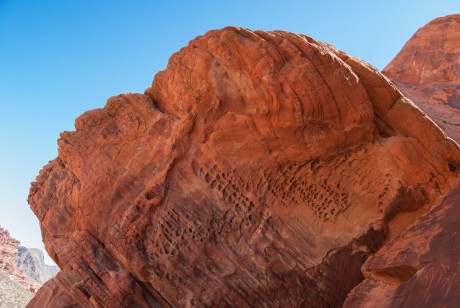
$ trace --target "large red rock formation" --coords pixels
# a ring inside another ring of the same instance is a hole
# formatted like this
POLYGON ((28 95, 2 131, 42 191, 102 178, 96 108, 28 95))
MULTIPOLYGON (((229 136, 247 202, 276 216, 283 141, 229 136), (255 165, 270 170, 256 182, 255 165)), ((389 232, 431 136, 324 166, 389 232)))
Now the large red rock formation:
POLYGON ((224 28, 197 38, 171 58, 166 70, 157 74, 145 94, 126 94, 110 98, 104 108, 86 112, 75 121, 76 131, 63 133, 59 142, 59 157, 44 167, 30 191, 29 202, 40 221, 47 250, 63 271, 41 290, 29 306, 45 307, 48 302, 108 307, 169 305, 174 306, 340 306, 350 290, 362 281, 361 265, 388 238, 394 238, 459 182, 460 149, 423 113, 404 97, 376 69, 361 61, 305 36, 280 31, 269 32, 224 28))
POLYGON ((18 253, 18 247, 20 242, 12 237, 10 235, 9 231, 5 229, 0 226, 0 271, 6 274, 9 278, 17 283, 25 289, 31 292, 36 293, 42 285, 33 280, 20 270, 16 265, 16 260, 18 253))
POLYGON ((405 45, 400 52, 388 65, 383 71, 398 87, 403 93, 411 99, 424 111, 451 137, 460 143, 460 26, 460 14, 435 19, 417 31, 414 35, 405 45))
MULTIPOLYGON (((356 307, 456 307, 460 301, 460 244, 458 237, 460 231, 460 185, 441 202, 434 207, 400 235, 387 243, 384 247, 366 261, 362 269, 366 279, 353 290, 346 299, 345 306, 356 307)), ((453 15, 434 20, 418 31, 385 69, 384 73, 392 79, 404 93, 410 97, 440 125, 452 137, 460 143, 460 15, 453 15)), ((449 168, 458 172, 460 166, 452 163, 449 168)))

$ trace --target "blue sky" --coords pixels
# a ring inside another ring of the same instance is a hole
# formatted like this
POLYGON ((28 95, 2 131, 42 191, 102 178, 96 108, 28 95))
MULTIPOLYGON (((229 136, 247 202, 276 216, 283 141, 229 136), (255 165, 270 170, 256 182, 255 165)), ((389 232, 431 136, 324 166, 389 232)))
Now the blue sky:
POLYGON ((434 18, 460 12, 459 0, 383 1, 232 1, 224 4, 217 1, 105 1, 101 0, 55 1, 0 0, 0 224, 8 229, 24 246, 43 248, 38 222, 26 203, 29 186, 43 165, 58 155, 56 141, 61 131, 73 129, 74 119, 86 110, 102 107, 110 96, 126 92, 143 92, 149 85, 156 72, 165 68, 169 56, 196 36, 209 30, 230 25, 266 30, 280 29, 309 35, 318 40, 327 42, 382 69, 396 54, 416 30, 434 18))

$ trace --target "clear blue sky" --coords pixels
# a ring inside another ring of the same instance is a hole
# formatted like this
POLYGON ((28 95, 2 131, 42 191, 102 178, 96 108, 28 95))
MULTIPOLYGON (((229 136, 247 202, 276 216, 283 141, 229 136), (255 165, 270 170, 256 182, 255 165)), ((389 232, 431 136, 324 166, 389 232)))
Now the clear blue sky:
POLYGON ((104 1, 100 0, 46 1, 0 0, 0 214, 0 224, 8 229, 25 246, 43 248, 38 222, 26 203, 29 186, 43 165, 57 155, 56 141, 61 131, 73 129, 74 119, 86 110, 102 107, 108 97, 126 92, 143 92, 149 85, 155 73, 164 68, 170 55, 196 36, 204 33, 208 30, 233 25, 254 29, 271 30, 279 29, 305 34, 334 45, 338 48, 363 59, 381 69, 390 61, 416 30, 434 18, 460 12, 459 0, 403 1, 267 1, 227 1, 224 5, 219 1, 104 1))

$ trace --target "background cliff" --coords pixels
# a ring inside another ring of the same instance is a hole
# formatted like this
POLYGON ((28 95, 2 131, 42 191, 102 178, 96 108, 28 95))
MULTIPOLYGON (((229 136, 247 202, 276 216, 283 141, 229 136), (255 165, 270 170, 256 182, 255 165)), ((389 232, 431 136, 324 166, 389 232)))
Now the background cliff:
POLYGON ((19 246, 19 241, 10 236, 10 232, 0 226, 0 307, 24 307, 39 289, 43 283, 55 276, 58 270, 57 266, 49 266, 43 263, 43 252, 37 249, 29 249, 19 246), (28 259, 32 253, 38 258, 28 259), (27 263, 26 267, 22 266, 27 263))
POLYGON ((16 264, 18 268, 28 276, 37 282, 43 284, 47 281, 52 278, 58 273, 59 269, 57 266, 53 266, 45 264, 44 259, 44 253, 40 249, 32 248, 29 249, 19 245, 16 260, 16 264))

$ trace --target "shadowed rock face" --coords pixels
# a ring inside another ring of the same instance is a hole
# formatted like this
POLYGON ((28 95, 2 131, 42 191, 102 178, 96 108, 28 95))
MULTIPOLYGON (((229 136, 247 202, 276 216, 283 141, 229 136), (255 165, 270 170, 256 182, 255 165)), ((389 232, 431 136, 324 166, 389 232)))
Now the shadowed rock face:
POLYGON ((411 99, 425 112, 451 137, 460 144, 460 22, 460 14, 435 19, 417 31, 414 35, 405 45, 400 52, 388 65, 382 72, 390 78, 405 95, 411 99))
POLYGON ((366 261, 363 267, 363 272, 367 279, 361 283, 352 291, 344 305, 346 307, 405 307, 409 306, 418 307, 456 307, 460 301, 460 246, 457 238, 460 231, 460 186, 449 194, 442 203, 434 207, 430 212, 419 219, 416 224, 411 226, 398 237, 391 241, 366 261))
POLYGON ((251 31, 232 27, 210 32, 191 41, 188 46, 172 56, 166 69, 155 76, 152 86, 143 94, 126 94, 110 98, 104 108, 86 112, 75 121, 76 132, 64 132, 59 141, 59 157, 44 167, 30 191, 29 203, 40 220, 46 248, 63 272, 44 286, 29 306, 46 307, 47 303, 89 306, 224 306, 337 306, 342 304, 348 292, 363 279, 360 268, 365 261, 385 240, 396 236, 458 182, 459 171, 449 166, 460 166, 460 149, 424 114, 405 98, 374 68, 329 46, 305 36, 280 31, 274 32, 251 31))

